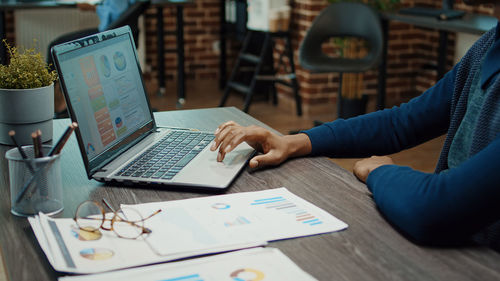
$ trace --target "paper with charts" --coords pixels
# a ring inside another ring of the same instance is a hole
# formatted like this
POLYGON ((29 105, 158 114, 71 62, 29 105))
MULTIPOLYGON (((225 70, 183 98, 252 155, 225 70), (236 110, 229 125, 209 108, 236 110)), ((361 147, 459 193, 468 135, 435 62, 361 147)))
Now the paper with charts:
POLYGON ((199 250, 208 247, 219 246, 223 243, 241 243, 245 241, 270 241, 311 235, 336 231, 344 229, 347 225, 323 210, 295 195, 283 187, 261 191, 230 194, 174 201, 150 203, 137 205, 127 205, 141 212, 144 217, 156 210, 162 209, 161 213, 149 220, 146 225, 154 231, 147 239, 160 255, 164 255, 187 250, 199 250))
POLYGON ((210 253, 215 253, 264 245, 269 241, 331 232, 345 229, 347 225, 326 212, 290 192, 285 188, 279 188, 262 191, 239 193, 189 199, 132 205, 128 205, 146 216, 157 210, 162 209, 160 213, 146 221, 146 226, 152 230, 151 234, 144 238, 134 240, 119 238, 112 232, 101 231, 101 235, 94 235, 78 229, 73 219, 54 219, 41 215, 29 219, 36 236, 50 263, 57 271, 80 273, 94 273, 178 259, 210 253))
POLYGON ((300 268, 277 248, 256 248, 190 260, 130 269, 123 270, 99 274, 59 278, 59 281, 84 281, 88 280, 97 281, 115 281, 130 280, 153 281, 247 281, 263 281, 267 280, 278 281, 312 281, 317 280, 311 276, 300 268))

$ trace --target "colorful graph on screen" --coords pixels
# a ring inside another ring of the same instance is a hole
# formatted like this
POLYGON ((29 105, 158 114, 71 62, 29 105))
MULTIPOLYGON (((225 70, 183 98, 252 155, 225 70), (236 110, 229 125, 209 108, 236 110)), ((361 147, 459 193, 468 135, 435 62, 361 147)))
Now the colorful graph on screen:
POLYGON ((94 115, 101 139, 102 144, 106 146, 117 138, 113 129, 112 123, 107 103, 97 70, 96 64, 93 56, 89 56, 80 59, 79 61, 81 70, 84 75, 84 79, 88 87, 88 94, 90 102, 94 115))

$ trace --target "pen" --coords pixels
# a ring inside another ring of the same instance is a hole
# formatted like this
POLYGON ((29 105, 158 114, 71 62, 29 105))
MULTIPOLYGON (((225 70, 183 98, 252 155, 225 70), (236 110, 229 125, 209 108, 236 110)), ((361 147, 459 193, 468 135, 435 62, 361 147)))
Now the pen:
POLYGON ((78 127, 78 124, 75 122, 71 123, 66 130, 56 144, 52 148, 49 152, 48 156, 52 156, 55 154, 59 154, 61 151, 63 147, 69 138, 74 129, 78 127))
POLYGON ((24 162, 25 163, 32 174, 35 173, 35 172, 31 164, 28 160, 28 158, 26 154, 22 148, 18 143, 15 137, 15 132, 16 131, 12 130, 8 133, 14 144, 17 148, 24 162))

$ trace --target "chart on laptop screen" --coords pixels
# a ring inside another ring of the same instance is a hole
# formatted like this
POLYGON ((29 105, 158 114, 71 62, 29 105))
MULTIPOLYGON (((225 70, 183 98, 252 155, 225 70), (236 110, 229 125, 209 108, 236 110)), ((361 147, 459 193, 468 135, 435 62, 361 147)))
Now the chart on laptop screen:
POLYGON ((107 147, 126 136, 150 119, 149 110, 142 85, 139 71, 136 62, 135 55, 128 39, 125 35, 92 45, 83 48, 67 54, 60 60, 61 69, 65 79, 68 93, 75 113, 80 125, 86 146, 87 154, 90 159, 97 155, 107 147))

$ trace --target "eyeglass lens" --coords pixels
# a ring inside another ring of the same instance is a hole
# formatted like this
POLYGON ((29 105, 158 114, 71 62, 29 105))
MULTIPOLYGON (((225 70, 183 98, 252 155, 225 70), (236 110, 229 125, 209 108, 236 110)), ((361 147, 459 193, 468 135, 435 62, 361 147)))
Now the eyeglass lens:
POLYGON ((143 229, 144 223, 143 218, 137 210, 129 208, 124 208, 117 211, 114 219, 113 220, 113 229, 116 234, 124 238, 136 238, 143 233, 143 229))
POLYGON ((76 221, 78 225, 82 230, 90 231, 94 231, 99 230, 103 223, 104 213, 103 208, 94 202, 90 201, 86 201, 81 204, 78 208, 76 214, 76 221))
POLYGON ((144 233, 144 221, 142 216, 137 210, 130 208, 125 208, 117 210, 112 216, 107 216, 106 220, 103 207, 95 201, 85 201, 78 207, 76 215, 76 222, 80 229, 87 231, 95 231, 100 229, 101 227, 106 230, 113 230, 119 237, 132 239, 138 237, 144 233))

